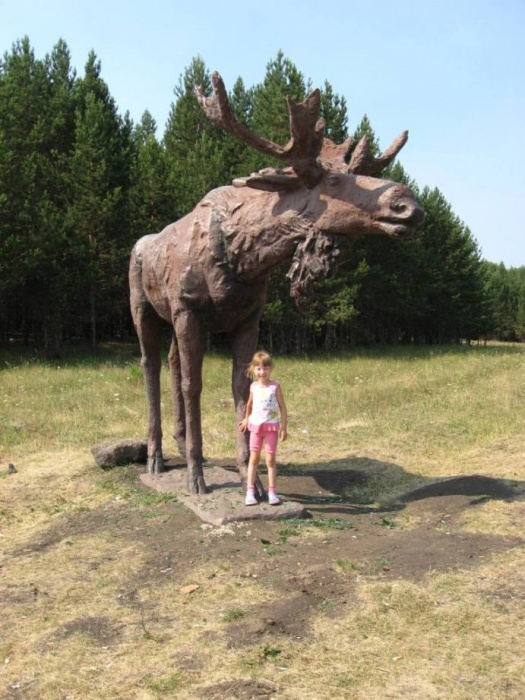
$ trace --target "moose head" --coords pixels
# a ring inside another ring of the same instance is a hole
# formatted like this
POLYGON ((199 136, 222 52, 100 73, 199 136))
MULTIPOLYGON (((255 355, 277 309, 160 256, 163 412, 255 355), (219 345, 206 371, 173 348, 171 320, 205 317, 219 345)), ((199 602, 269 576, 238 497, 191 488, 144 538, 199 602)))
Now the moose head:
POLYGON ((312 91, 303 102, 297 103, 287 96, 290 125, 290 141, 283 147, 253 132, 239 121, 230 104, 222 77, 216 72, 212 74, 213 96, 207 97, 201 87, 194 88, 197 98, 206 115, 214 125, 230 133, 256 150, 284 162, 284 168, 266 168, 249 176, 235 179, 232 186, 257 189, 280 194, 272 212, 278 217, 293 210, 300 212, 298 219, 308 224, 308 232, 297 245, 288 277, 291 281, 291 294, 300 306, 304 306, 311 300, 313 279, 329 274, 336 268, 339 251, 338 238, 353 240, 361 235, 380 234, 395 238, 409 237, 424 218, 424 213, 407 186, 374 177, 392 163, 408 139, 408 131, 403 131, 379 157, 373 155, 369 137, 365 135, 357 143, 351 136, 340 145, 325 137, 325 119, 320 117, 321 95, 319 89, 312 91))

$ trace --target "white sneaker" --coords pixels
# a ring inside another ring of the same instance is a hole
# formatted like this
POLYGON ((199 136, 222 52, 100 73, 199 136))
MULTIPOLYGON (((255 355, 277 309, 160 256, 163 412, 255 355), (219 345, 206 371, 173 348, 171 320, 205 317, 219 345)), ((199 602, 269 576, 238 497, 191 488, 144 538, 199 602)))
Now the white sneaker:
POLYGON ((271 505, 280 505, 282 502, 280 498, 274 491, 270 491, 268 494, 268 503, 271 505))

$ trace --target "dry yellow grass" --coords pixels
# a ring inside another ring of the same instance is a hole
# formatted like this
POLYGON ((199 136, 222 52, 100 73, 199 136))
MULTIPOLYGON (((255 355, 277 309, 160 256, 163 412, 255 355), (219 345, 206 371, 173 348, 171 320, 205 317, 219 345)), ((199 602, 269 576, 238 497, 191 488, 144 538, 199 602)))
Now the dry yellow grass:
MULTIPOLYGON (((61 366, 14 362, 0 371, 0 455, 1 575, 0 696, 33 700, 242 698, 264 693, 275 700, 363 699, 517 700, 525 695, 524 634, 525 565, 522 534, 524 477, 525 355, 522 347, 501 347, 372 352, 325 360, 277 359, 275 374, 282 382, 291 416, 291 434, 279 457, 299 472, 352 468, 370 477, 346 493, 351 503, 377 505, 442 478, 477 474, 513 489, 514 498, 486 498, 456 517, 456 537, 486 537, 486 552, 468 565, 396 578, 351 553, 352 532, 269 523, 220 529, 204 526, 179 504, 149 496, 126 470, 104 473, 93 466, 88 446, 101 440, 143 433, 144 398, 135 356, 110 353, 97 361, 87 360, 61 366), (278 600, 293 602, 324 579, 327 589, 318 588, 302 633, 271 636, 258 624, 278 600), (308 552, 324 548, 329 554, 306 567, 308 552), (7 476, 7 462, 15 462, 18 474, 7 476), (244 643, 235 643, 235 629, 247 635, 244 643), (161 536, 167 551, 154 548, 161 536)), ((233 440, 228 361, 218 357, 206 360, 204 422, 207 455, 232 458, 233 440)), ((392 536, 411 535, 447 527, 416 509, 391 515, 392 536)), ((169 435, 169 401, 165 401, 165 435, 169 435)), ((373 531, 361 530, 357 537, 372 537, 373 531)))

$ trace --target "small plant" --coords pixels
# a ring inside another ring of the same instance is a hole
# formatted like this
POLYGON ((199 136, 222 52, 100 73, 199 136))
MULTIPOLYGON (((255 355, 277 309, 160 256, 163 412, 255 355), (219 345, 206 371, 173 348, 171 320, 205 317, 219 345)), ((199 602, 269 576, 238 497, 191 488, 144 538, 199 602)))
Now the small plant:
POLYGON ((333 607, 333 602, 325 599, 319 604, 319 611, 322 613, 328 613, 333 607))
POLYGON ((379 556, 377 559, 369 563, 367 567, 367 574, 376 574, 381 571, 389 571, 392 561, 388 557, 384 556, 379 556))
POLYGON ((282 552, 281 548, 269 546, 271 547, 265 547, 264 550, 265 553, 270 556, 274 556, 282 553, 282 552))
POLYGON ((387 528, 392 529, 398 527, 400 524, 398 520, 394 518, 392 518, 388 516, 381 516, 380 521, 380 525, 387 528))
POLYGON ((266 660, 270 660, 275 661, 282 653, 282 648, 276 647, 269 645, 265 645, 261 647, 259 653, 260 657, 266 660))
POLYGON ((346 558, 341 558, 336 560, 336 564, 342 571, 346 573, 352 571, 358 570, 358 565, 353 561, 346 558))
POLYGON ((245 617, 246 613, 244 609, 240 607, 234 607, 226 610, 221 614, 221 619, 223 622, 230 623, 245 617))
POLYGON ((147 676, 145 680, 147 687, 152 691, 161 695, 165 698, 165 694, 175 691, 180 686, 180 673, 175 673, 168 676, 160 678, 152 678, 151 676, 147 676))
POLYGON ((99 488, 110 493, 114 496, 123 499, 129 499, 133 493, 134 490, 130 483, 126 484, 123 478, 116 475, 116 473, 112 473, 99 481, 98 484, 99 488))
POLYGON ((316 519, 312 520, 309 524, 319 528, 330 530, 330 529, 341 530, 353 529, 354 525, 348 521, 336 518, 331 518, 327 519, 316 519))
POLYGON ((173 503, 177 501, 177 497, 174 493, 164 492, 145 492, 138 490, 133 495, 133 504, 141 506, 153 506, 170 503, 173 503))
POLYGON ((59 514, 65 511, 69 506, 67 499, 60 495, 59 495, 50 503, 42 505, 42 511, 50 515, 54 515, 59 514))
POLYGON ((315 518, 306 520, 298 519, 290 519, 288 522, 293 524, 298 530, 292 534, 297 535, 301 534, 299 528, 304 528, 313 527, 330 530, 331 529, 342 530, 353 529, 354 525, 349 521, 337 518, 315 518))
POLYGON ((298 526, 294 527, 289 527, 283 528, 278 531, 279 539, 279 544, 286 544, 290 537, 300 536, 300 531, 298 526))
POLYGON ((158 511, 150 510, 152 511, 147 511, 143 512, 141 517, 145 519, 153 519, 164 516, 162 512, 158 511))
MULTIPOLYGON (((145 491, 135 486, 133 481, 133 477, 127 473, 121 471, 111 473, 99 481, 99 486, 102 490, 110 492, 115 498, 129 500, 133 506, 144 507, 156 506, 169 503, 173 503, 177 501, 177 497, 174 493, 166 492, 155 492, 145 491)), ((148 517, 156 517, 151 515, 148 517)))
POLYGON ((156 635, 149 630, 146 622, 144 609, 141 607, 141 613, 140 626, 142 630, 143 638, 144 639, 149 641, 153 641, 160 644, 164 642, 164 636, 156 635))

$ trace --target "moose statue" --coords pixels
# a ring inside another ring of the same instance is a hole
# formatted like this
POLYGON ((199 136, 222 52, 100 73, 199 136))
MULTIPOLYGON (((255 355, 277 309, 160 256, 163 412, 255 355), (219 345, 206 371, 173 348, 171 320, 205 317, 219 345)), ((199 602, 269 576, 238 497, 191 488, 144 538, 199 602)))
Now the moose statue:
MULTIPOLYGON (((202 366, 207 332, 227 332, 231 338, 233 357, 232 386, 237 422, 244 418, 249 384, 244 371, 257 347, 259 323, 264 308, 267 283, 271 271, 283 263, 290 263, 291 294, 299 304, 308 301, 313 281, 335 268, 339 238, 353 239, 366 234, 381 234, 400 239, 410 234, 423 219, 423 212, 408 187, 372 176, 392 162, 408 138, 407 132, 402 133, 382 155, 374 157, 366 136, 356 144, 351 138, 338 146, 324 136, 325 123, 320 114, 320 91, 315 89, 301 104, 288 99, 291 138, 285 147, 257 135, 239 121, 231 108, 222 78, 216 73, 212 75, 213 95, 207 98, 200 87, 195 89, 199 102, 210 121, 255 149, 283 162, 283 168, 268 168, 207 193, 191 212, 159 233, 141 237, 132 250, 129 273, 131 310, 140 345, 148 406, 148 474, 157 474, 163 470, 160 381, 161 361, 161 325, 167 321, 174 329, 168 357, 174 412, 174 438, 187 464, 187 490, 193 494, 205 493, 201 415, 202 366)), ((249 454, 247 436, 237 428, 237 465, 244 484, 249 454)), ((260 497, 265 496, 260 480, 256 484, 260 497)))

